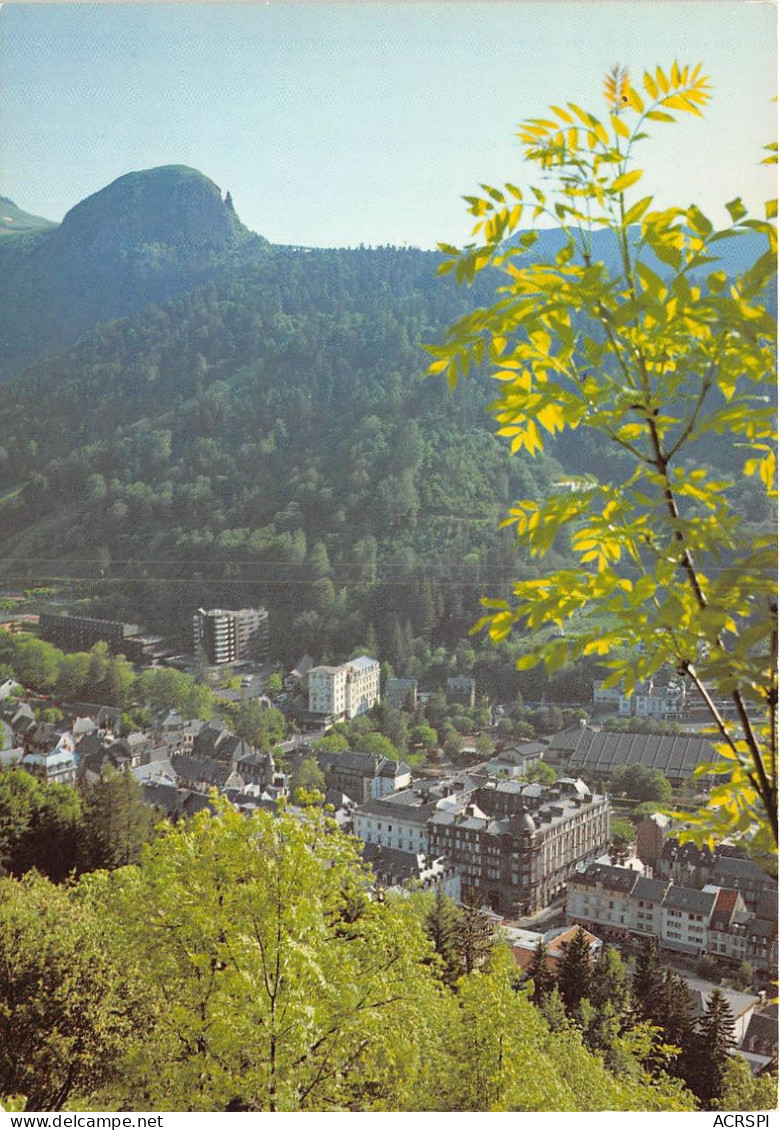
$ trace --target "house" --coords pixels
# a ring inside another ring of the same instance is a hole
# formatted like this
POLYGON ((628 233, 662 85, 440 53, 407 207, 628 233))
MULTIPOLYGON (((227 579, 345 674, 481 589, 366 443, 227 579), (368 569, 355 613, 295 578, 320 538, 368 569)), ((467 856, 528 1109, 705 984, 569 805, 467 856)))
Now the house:
POLYGON ((748 1030, 755 1008, 761 1005, 761 1000, 757 995, 741 992, 705 981, 695 977, 683 975, 691 997, 693 1019, 698 1020, 704 1015, 712 992, 716 989, 723 995, 734 1019, 734 1039, 737 1047, 743 1042, 748 1030))
POLYGON ((175 789, 177 785, 177 777, 171 761, 167 759, 153 761, 130 770, 131 774, 140 785, 153 784, 163 784, 175 789))
POLYGON ((305 688, 307 685, 309 672, 315 665, 311 655, 304 654, 284 680, 285 687, 289 690, 293 689, 297 683, 301 683, 305 688))
POLYGON ((21 766, 44 782, 72 785, 76 782, 76 768, 75 747, 71 736, 65 732, 60 738, 57 745, 45 752, 30 750, 24 754, 21 766))
POLYGON ((672 826, 671 817, 661 813, 653 813, 642 818, 636 829, 636 849, 637 855, 643 863, 654 871, 663 855, 664 844, 672 826))
POLYGON ((458 901, 461 897, 461 876, 449 861, 442 857, 433 859, 422 853, 410 853, 379 845, 367 843, 363 847, 363 858, 371 867, 379 884, 384 888, 397 888, 417 890, 433 890, 439 887, 445 894, 458 901))
POLYGON ((355 835, 366 844, 378 845, 413 854, 429 854, 428 822, 437 809, 438 798, 431 798, 426 792, 408 788, 379 799, 367 801, 355 809, 353 816, 353 830, 355 835))
POLYGON ((475 706, 476 690, 476 684, 474 678, 453 676, 447 678, 446 691, 446 696, 448 704, 459 704, 471 708, 475 706))
POLYGON ((384 694, 384 700, 392 707, 399 709, 415 710, 418 702, 418 684, 416 679, 406 678, 391 678, 387 678, 384 694))
POLYGON ((481 766, 482 771, 492 777, 516 778, 526 776, 530 768, 541 760, 547 747, 545 743, 539 742, 529 742, 521 745, 512 745, 503 747, 481 766))
POLYGON ((653 679, 640 681, 629 696, 621 687, 606 687, 603 682, 594 682, 592 699, 595 710, 616 713, 620 716, 630 716, 645 718, 663 719, 683 716, 686 704, 686 687, 682 681, 673 681, 662 687, 655 685, 653 679))
MULTIPOLYGON (((329 787, 340 791, 359 804, 391 794, 409 786, 412 780, 410 768, 403 762, 356 751, 347 751, 340 753, 317 753, 316 759, 329 787)), ((310 756, 308 749, 305 756, 310 756)))
POLYGON ((222 792, 231 789, 241 790, 245 783, 240 774, 230 765, 226 765, 211 758, 202 759, 177 753, 171 759, 171 764, 175 772, 180 787, 202 793, 206 793, 215 788, 222 792))
POLYGON ((679 953, 694 955, 698 957, 706 955, 708 947, 708 928, 718 895, 712 890, 695 890, 690 888, 670 886, 664 899, 661 909, 661 924, 660 941, 662 947, 679 953))
POLYGON ((758 1005, 758 1010, 754 1010, 750 1018, 739 1049, 742 1056, 747 1059, 755 1072, 777 1064, 778 1052, 778 1014, 777 1003, 767 1006, 758 1005))
MULTIPOLYGON (((510 926, 503 926, 503 932, 511 948, 513 956, 518 966, 525 971, 531 963, 537 947, 540 942, 547 948, 545 964, 550 973, 557 974, 566 946, 581 927, 576 926, 560 927, 543 932, 532 931, 510 926)), ((584 931, 589 944, 591 958, 596 957, 603 945, 600 939, 588 931, 584 931)))

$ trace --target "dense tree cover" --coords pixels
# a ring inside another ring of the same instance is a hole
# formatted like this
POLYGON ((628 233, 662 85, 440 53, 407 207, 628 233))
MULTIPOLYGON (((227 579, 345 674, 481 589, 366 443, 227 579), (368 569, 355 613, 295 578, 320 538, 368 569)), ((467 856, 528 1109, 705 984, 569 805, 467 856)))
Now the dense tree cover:
POLYGON ((469 974, 458 971, 432 939, 438 926, 452 938, 451 921, 429 895, 371 900, 355 842, 313 808, 304 819, 260 812, 248 819, 224 804, 164 832, 144 852, 139 864, 85 876, 76 887, 55 888, 42 878, 2 881, 0 892, 0 1025, 13 1025, 14 1036, 0 1041, 0 1094, 27 1096, 29 1108, 292 1111, 690 1109, 690 1100, 662 1080, 621 1078, 588 1049, 575 1025, 554 1033, 518 983, 517 970, 504 943, 491 944, 469 974))
POLYGON ((75 789, 65 785, 44 783, 23 769, 13 768, 0 771, 0 874, 6 873, 19 876, 34 868, 58 883, 79 866, 83 844, 84 816, 82 799, 75 789))
MULTIPOLYGON (((216 711, 216 700, 210 690, 191 676, 168 667, 146 669, 137 676, 131 664, 121 655, 111 656, 105 643, 96 643, 89 653, 64 653, 44 640, 0 630, 0 656, 21 684, 42 694, 52 694, 66 702, 89 702, 131 709, 140 724, 148 720, 148 715, 176 709, 186 718, 210 718, 216 711)), ((269 711, 272 717, 264 722, 274 736, 279 730, 278 711, 269 711)), ((235 710, 237 723, 245 721, 246 704, 241 703, 235 710)))
POLYGON ((545 180, 527 193, 511 183, 468 198, 476 240, 460 251, 448 246, 442 270, 470 283, 487 269, 500 275, 491 303, 456 322, 434 353, 432 372, 445 374, 450 385, 489 360, 501 390, 490 411, 515 452, 541 453, 549 436, 578 430, 619 447, 623 462, 602 479, 575 476, 542 501, 522 496, 506 519, 532 553, 544 558, 566 531, 577 565, 561 569, 554 560, 542 578, 520 577, 509 600, 495 597, 483 622, 497 641, 519 629, 558 628, 525 661, 555 670, 579 656, 602 656, 612 682, 629 690, 668 663, 695 685, 719 734, 721 783, 711 792, 705 810, 686 818, 701 842, 729 835, 746 839, 758 855, 777 848, 777 573, 775 529, 747 532, 742 507, 749 496, 767 513, 774 500, 776 328, 769 293, 777 268, 776 200, 766 202, 764 218, 751 218, 739 197, 726 205, 731 222, 721 230, 695 205, 660 210, 635 187, 642 177, 634 152, 656 123, 674 121, 677 114, 700 114, 711 93, 700 66, 671 67, 645 72, 638 84, 618 66, 605 79, 606 114, 598 115, 570 102, 520 126, 525 158, 545 180), (558 230, 559 252, 539 261, 528 255, 538 235, 518 230, 527 210, 552 220, 558 230), (730 283, 721 247, 758 238, 756 255, 730 283), (730 701, 733 722, 715 705, 712 692, 730 701))
POLYGON ((776 1099, 777 1076, 750 1084, 750 1070, 745 1063, 735 1069, 732 1065, 734 1019, 724 997, 716 988, 711 995, 704 1016, 695 1022, 691 1014, 692 1002, 684 978, 661 964, 654 941, 649 941, 639 950, 632 977, 615 947, 602 947, 595 958, 590 955, 587 935, 578 930, 565 946, 556 970, 549 968, 547 946, 540 941, 523 976, 532 998, 557 1034, 574 1028, 587 1049, 600 1056, 609 1070, 622 1079, 653 1080, 663 1093, 685 1103, 693 1094, 702 1109, 736 1109, 723 1104, 751 1094, 755 1109, 770 1109, 776 1099))
POLYGON ((129 773, 108 773, 98 782, 79 787, 43 782, 20 767, 0 771, 0 873, 20 876, 34 869, 55 882, 62 882, 72 874, 103 868, 111 869, 138 861, 142 846, 151 839, 158 819, 154 809, 143 803, 140 786, 129 773))
POLYGON ((8 572, 92 578, 102 609, 162 629, 187 644, 193 607, 264 604, 270 608, 273 652, 287 664, 304 652, 341 660, 372 631, 384 656, 400 669, 410 657, 413 638, 453 644, 466 634, 477 613, 479 596, 504 584, 521 566, 510 535, 496 542, 493 531, 502 509, 518 491, 539 495, 556 471, 552 462, 534 466, 509 459, 482 417, 489 389, 477 385, 449 398, 425 381, 421 340, 471 304, 453 287, 442 290, 435 280, 436 255, 413 251, 300 251, 264 248, 185 296, 99 329, 53 361, 43 361, 6 387, 0 411, 0 526, 8 572))
POLYGON ((662 772, 637 763, 632 765, 618 766, 610 773, 609 784, 610 791, 613 795, 641 802, 668 800, 672 794, 671 785, 662 772))

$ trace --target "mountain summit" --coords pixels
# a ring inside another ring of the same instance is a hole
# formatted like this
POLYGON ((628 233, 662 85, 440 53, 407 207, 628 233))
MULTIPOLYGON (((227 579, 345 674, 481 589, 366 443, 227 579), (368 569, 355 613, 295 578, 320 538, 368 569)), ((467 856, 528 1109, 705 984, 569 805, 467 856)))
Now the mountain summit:
POLYGON ((196 255, 228 249, 247 233, 237 216, 228 197, 224 201, 217 185, 197 170, 184 166, 165 166, 143 171, 128 173, 81 202, 68 212, 52 239, 52 246, 65 245, 68 249, 99 255, 125 254, 151 246, 165 246, 185 255, 196 255))
POLYGON ((24 237, 0 239, 0 380, 12 376, 37 359, 73 341, 99 323, 124 316, 194 288, 207 277, 235 265, 236 258, 266 253, 267 241, 249 232, 237 217, 229 193, 223 198, 217 185, 197 170, 183 166, 165 166, 126 174, 72 208, 57 228, 29 231, 24 237))

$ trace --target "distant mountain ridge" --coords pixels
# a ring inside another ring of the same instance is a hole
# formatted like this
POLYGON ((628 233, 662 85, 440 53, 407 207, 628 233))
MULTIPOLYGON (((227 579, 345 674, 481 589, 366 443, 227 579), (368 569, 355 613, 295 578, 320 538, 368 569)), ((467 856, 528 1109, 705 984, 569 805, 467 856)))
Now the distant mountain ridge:
POLYGON ((25 212, 16 205, 13 201, 6 197, 0 195, 0 237, 17 234, 52 229, 56 227, 55 223, 42 217, 25 212))

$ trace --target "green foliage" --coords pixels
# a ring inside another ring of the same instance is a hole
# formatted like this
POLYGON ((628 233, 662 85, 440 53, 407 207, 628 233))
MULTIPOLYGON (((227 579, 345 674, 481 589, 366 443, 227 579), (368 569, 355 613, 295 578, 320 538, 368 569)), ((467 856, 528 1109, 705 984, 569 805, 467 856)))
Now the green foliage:
POLYGON ((611 482, 574 476, 541 502, 525 498, 517 502, 507 518, 533 556, 542 558, 567 539, 577 564, 515 583, 512 600, 492 599, 482 623, 499 642, 516 628, 546 632, 546 638, 520 662, 523 668, 543 662, 551 673, 577 657, 595 656, 611 671, 607 683, 632 688, 667 663, 694 682, 719 733, 720 783, 702 813, 688 819, 697 837, 710 843, 725 835, 748 840, 757 852, 777 844, 775 651, 777 630, 775 533, 747 534, 733 500, 735 485, 772 495, 775 472, 775 410, 767 394, 774 385, 776 327, 765 297, 775 271, 776 231, 769 219, 751 219, 739 198, 727 204, 732 223, 719 230, 696 206, 658 210, 651 196, 632 195, 643 173, 635 164, 635 150, 651 124, 700 113, 710 94, 701 68, 675 65, 643 74, 641 93, 618 67, 604 85, 609 114, 603 119, 570 102, 520 126, 526 160, 540 167, 548 182, 526 193, 511 184, 467 198, 479 240, 460 251, 446 246, 441 270, 469 283, 488 267, 497 283, 498 298, 455 323, 442 346, 432 346, 431 372, 444 374, 452 387, 473 367, 489 363, 500 390, 490 410, 512 449, 536 456, 558 434, 577 429, 611 440, 622 451, 620 479, 611 482), (527 213, 552 219, 560 234, 557 255, 534 255, 537 232, 517 233, 527 213), (754 247, 757 235, 765 247, 749 268, 730 281, 720 262, 722 249, 742 241, 754 247), (732 702, 737 721, 724 718, 710 691, 732 702), (720 447, 729 473, 711 469, 712 451, 720 447), (760 725, 751 720, 748 708, 764 712, 760 725))
POLYGON ((461 956, 459 946, 461 912, 455 902, 442 891, 441 886, 437 886, 424 920, 426 932, 432 943, 440 962, 441 978, 446 985, 453 987, 462 973, 461 956))
POLYGON ((541 760, 532 763, 525 775, 528 781, 533 782, 537 782, 543 785, 553 785, 557 779, 557 774, 553 767, 541 760))
POLYGON ((18 877, 34 868, 57 882, 64 880, 77 866, 82 814, 81 800, 76 790, 66 785, 43 783, 23 769, 14 768, 0 772, 0 869, 18 877))
POLYGON ((688 1082, 705 1110, 717 1109, 716 1105, 722 1098, 725 1086, 725 1074, 731 1051, 734 1047, 734 1017, 726 1000, 721 991, 715 988, 709 997, 705 1011, 698 1024, 689 1052, 688 1082))
POLYGON ((124 935, 124 956, 131 977, 141 977, 151 984, 157 1001, 152 1031, 133 1040, 118 1100, 148 1109, 220 1110, 228 1106, 248 1110, 404 1109, 410 1101, 409 1090, 422 1066, 420 1034, 439 1012, 438 991, 420 963, 430 949, 406 899, 383 905, 367 901, 354 845, 312 809, 305 820, 259 812, 249 819, 223 805, 215 818, 204 813, 162 837, 148 849, 142 869, 113 872, 99 896, 124 935))
POLYGON ((77 1094, 87 1100, 112 1078, 121 1051, 136 1024, 139 1037, 142 1032, 142 1016, 118 958, 105 943, 98 913, 72 890, 58 889, 36 874, 20 882, 0 879, 0 1094, 26 1096, 29 1111, 59 1111, 77 1094))
POLYGON ((310 757, 306 757, 301 760, 300 764, 290 777, 290 794, 293 800, 299 799, 299 793, 309 794, 316 793, 324 795, 327 786, 324 776, 316 760, 310 757))
POLYGON ((548 950, 544 942, 540 939, 535 947, 532 960, 526 970, 526 975, 533 985, 531 996, 534 1004, 541 1005, 552 991, 555 984, 555 977, 548 965, 548 950))
POLYGON ((84 788, 80 865, 82 870, 112 869, 138 863, 144 845, 152 839, 156 821, 154 810, 143 801, 141 787, 129 772, 116 773, 108 770, 100 780, 84 788))
POLYGON ((639 802, 659 802, 668 800, 672 794, 671 786, 668 780, 661 772, 638 763, 633 765, 617 766, 610 775, 610 789, 613 795, 624 796, 639 802))
POLYGON ((722 1072, 720 1096, 713 1103, 711 1109, 722 1111, 749 1111, 776 1110, 778 1103, 778 1082, 776 1074, 765 1074, 753 1078, 749 1064, 738 1056, 730 1056, 726 1062, 722 1072))
POLYGON ((243 698, 230 713, 230 719, 233 731, 251 745, 264 752, 284 738, 286 730, 284 715, 278 709, 266 707, 257 699, 243 698))
POLYGON ((281 693, 283 689, 283 681, 282 676, 279 672, 275 671, 270 674, 266 680, 264 689, 266 694, 273 697, 281 693))
POLYGON ((563 955, 559 964, 557 980, 558 988, 567 1013, 572 1016, 582 1000, 589 995, 592 975, 590 942, 586 933, 579 927, 571 939, 563 945, 563 955))

